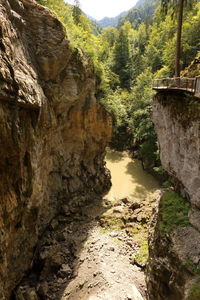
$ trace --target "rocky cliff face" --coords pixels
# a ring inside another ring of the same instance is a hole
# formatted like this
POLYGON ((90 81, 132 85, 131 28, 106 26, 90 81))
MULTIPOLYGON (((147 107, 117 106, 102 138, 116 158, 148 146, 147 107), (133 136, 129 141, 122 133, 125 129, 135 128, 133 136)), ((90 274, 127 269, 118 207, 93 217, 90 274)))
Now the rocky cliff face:
POLYGON ((162 165, 174 179, 182 185, 182 191, 187 195, 188 195, 193 205, 200 208, 200 130, 199 126, 200 112, 200 105, 197 99, 187 98, 183 95, 178 95, 174 94, 168 95, 162 94, 164 95, 157 95, 154 101, 153 116, 155 127, 158 137, 162 165))
POLYGON ((200 105, 197 99, 183 94, 171 93, 172 94, 159 92, 154 98, 153 111, 153 118, 157 134, 160 148, 162 165, 172 177, 177 188, 185 199, 178 198, 172 194, 168 198, 166 203, 166 196, 162 197, 159 206, 157 214, 154 221, 155 229, 154 233, 150 238, 150 254, 148 279, 149 299, 154 300, 164 299, 177 300, 183 299, 192 300, 197 300, 200 296, 200 254, 199 250, 200 240, 200 134, 199 121, 200 115, 200 105))
POLYGON ((53 217, 63 209, 73 209, 96 195, 106 190, 110 183, 103 161, 105 147, 111 135, 111 120, 107 113, 97 102, 95 97, 96 79, 85 60, 80 58, 79 52, 71 49, 64 30, 61 24, 49 10, 39 5, 33 0, 0 0, 0 146, 0 177, 0 284, 0 299, 9 299, 11 291, 19 282, 32 263, 34 251, 38 240, 53 217))

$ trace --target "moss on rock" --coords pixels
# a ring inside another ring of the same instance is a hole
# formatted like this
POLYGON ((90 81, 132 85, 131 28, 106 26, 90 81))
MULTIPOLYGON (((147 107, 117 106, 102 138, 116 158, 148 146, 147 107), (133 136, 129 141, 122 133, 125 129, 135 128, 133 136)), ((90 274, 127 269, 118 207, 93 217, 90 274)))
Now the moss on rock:
POLYGON ((160 230, 161 234, 171 233, 173 230, 179 226, 183 227, 188 225, 190 224, 188 216, 189 208, 190 206, 187 200, 183 198, 179 195, 176 193, 172 191, 163 194, 160 204, 160 216, 161 220, 160 225, 160 230))
POLYGON ((192 286, 190 290, 189 294, 187 298, 187 300, 196 300, 200 299, 200 277, 192 286))
POLYGON ((148 244, 146 240, 141 246, 138 252, 135 257, 135 260, 139 265, 144 266, 145 266, 147 261, 149 252, 148 251, 148 244))

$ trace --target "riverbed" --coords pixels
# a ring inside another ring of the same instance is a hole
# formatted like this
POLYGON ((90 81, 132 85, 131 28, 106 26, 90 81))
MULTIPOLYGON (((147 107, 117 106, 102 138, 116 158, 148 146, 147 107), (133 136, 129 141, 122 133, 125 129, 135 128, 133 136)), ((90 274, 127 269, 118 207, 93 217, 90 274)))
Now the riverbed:
POLYGON ((25 278, 18 290, 19 294, 26 291, 33 299, 39 299, 36 294, 42 295, 42 299, 79 300, 142 300, 146 299, 145 267, 148 254, 148 247, 147 242, 149 225, 153 208, 156 202, 156 196, 159 186, 158 182, 150 175, 143 170, 140 160, 133 160, 127 152, 120 152, 107 150, 106 163, 111 172, 112 180, 112 187, 105 197, 98 196, 69 215, 60 215, 52 221, 50 230, 43 238, 40 245, 39 263, 41 270, 38 276, 34 269, 29 277, 25 278), (44 263, 41 265, 41 258, 44 263))
POLYGON ((79 260, 76 278, 70 282, 64 293, 62 300, 123 300, 127 299, 136 300, 144 300, 146 297, 146 287, 144 270, 148 253, 147 236, 148 238, 148 228, 151 216, 152 208, 155 203, 155 195, 158 190, 159 186, 158 182, 149 174, 143 170, 141 162, 136 159, 132 159, 128 152, 119 152, 108 149, 107 154, 105 159, 107 168, 111 171, 112 186, 110 190, 99 203, 95 201, 84 208, 82 214, 90 218, 89 229, 84 228, 88 225, 84 220, 80 228, 80 221, 76 229, 72 231, 74 240, 80 239, 83 233, 87 231, 87 237, 83 245, 78 246, 78 254, 79 260))

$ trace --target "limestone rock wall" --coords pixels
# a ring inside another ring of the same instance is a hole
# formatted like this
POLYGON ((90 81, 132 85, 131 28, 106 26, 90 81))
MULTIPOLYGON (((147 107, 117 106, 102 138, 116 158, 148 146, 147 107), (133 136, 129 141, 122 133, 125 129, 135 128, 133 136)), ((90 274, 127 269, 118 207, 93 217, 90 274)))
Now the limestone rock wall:
POLYGON ((200 209, 200 128, 199 124, 200 118, 200 105, 199 101, 191 98, 185 98, 184 94, 180 95, 173 94, 169 95, 163 94, 158 94, 155 98, 153 106, 153 119, 158 137, 158 139, 162 164, 166 171, 173 177, 180 182, 183 187, 186 194, 188 194, 192 203, 200 209))
POLYGON ((111 119, 108 114, 97 102, 95 97, 96 79, 87 62, 81 58, 78 50, 71 51, 64 27, 49 10, 39 5, 33 0, 0 0, 0 158, 0 300, 9 299, 11 291, 19 282, 31 264, 38 239, 52 219, 66 205, 71 209, 82 204, 96 195, 105 191, 110 184, 109 175, 104 166, 103 159, 106 145, 111 135, 111 119))
MULTIPOLYGON (((153 228, 149 238, 150 252, 147 280, 149 296, 149 300, 197 300, 200 296, 200 254, 199 250, 200 240, 200 141, 200 105, 199 101, 191 96, 180 93, 159 92, 154 98, 153 109, 153 119, 159 142, 161 161, 164 168, 173 178, 175 186, 185 198, 185 203, 189 203, 188 222, 185 226, 179 224, 170 232, 162 233, 161 230, 162 219, 161 208, 163 202, 162 197, 153 221, 153 228)), ((182 212, 177 209, 177 219, 181 220, 182 212)))

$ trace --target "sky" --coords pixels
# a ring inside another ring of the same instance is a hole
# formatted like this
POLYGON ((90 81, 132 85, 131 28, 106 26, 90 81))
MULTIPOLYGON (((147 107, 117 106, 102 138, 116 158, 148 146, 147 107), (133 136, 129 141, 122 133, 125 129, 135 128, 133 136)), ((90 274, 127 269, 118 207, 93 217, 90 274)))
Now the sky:
MULTIPOLYGON (((81 5, 80 6, 80 7, 85 13, 98 20, 99 20, 105 17, 114 17, 121 13, 122 12, 127 10, 131 8, 136 4, 137 0, 79 0, 81 5)), ((71 3, 69 4, 74 4, 74 0, 66 0, 66 2, 71 3)))

